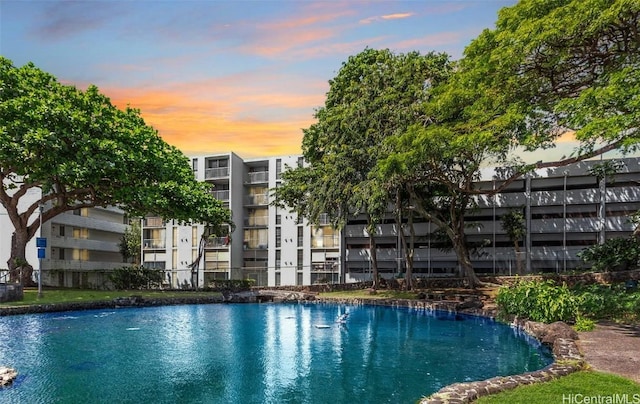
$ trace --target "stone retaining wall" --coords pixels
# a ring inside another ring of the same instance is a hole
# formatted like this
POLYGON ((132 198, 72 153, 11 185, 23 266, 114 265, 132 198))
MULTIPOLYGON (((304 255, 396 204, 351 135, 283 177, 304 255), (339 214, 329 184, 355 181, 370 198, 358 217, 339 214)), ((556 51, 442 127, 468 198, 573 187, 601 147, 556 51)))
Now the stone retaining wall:
POLYGON ((0 302, 4 302, 19 301, 23 299, 23 289, 22 285, 15 283, 0 283, 0 302))

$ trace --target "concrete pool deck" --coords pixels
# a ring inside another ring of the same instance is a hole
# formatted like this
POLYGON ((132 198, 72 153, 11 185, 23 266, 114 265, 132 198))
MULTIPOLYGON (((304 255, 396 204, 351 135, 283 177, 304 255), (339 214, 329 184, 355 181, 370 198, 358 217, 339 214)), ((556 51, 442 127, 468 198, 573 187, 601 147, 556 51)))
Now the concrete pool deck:
POLYGON ((579 333, 577 344, 587 364, 594 370, 618 375, 640 383, 640 326, 618 324, 610 322, 603 322, 597 324, 593 331, 579 333))

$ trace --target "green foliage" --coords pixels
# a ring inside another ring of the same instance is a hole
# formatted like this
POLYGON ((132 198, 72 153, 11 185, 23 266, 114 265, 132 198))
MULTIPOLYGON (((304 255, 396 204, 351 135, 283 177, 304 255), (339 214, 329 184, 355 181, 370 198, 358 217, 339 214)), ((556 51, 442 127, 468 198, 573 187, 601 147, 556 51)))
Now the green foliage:
POLYGON ((640 89, 640 43, 636 34, 640 16, 640 3, 636 0, 521 0, 515 6, 501 9, 495 30, 486 30, 465 49, 465 56, 461 63, 458 93, 467 95, 462 108, 468 119, 507 142, 509 136, 518 144, 530 150, 553 147, 558 137, 568 130, 573 130, 580 145, 574 156, 579 159, 613 148, 620 148, 624 151, 636 150, 640 142, 637 131, 640 106, 637 99, 640 89))
POLYGON ((581 285, 570 288, 564 284, 559 286, 552 279, 543 281, 520 281, 511 286, 501 287, 496 298, 496 302, 502 315, 513 315, 547 323, 555 321, 575 322, 576 326, 582 329, 587 329, 594 320, 605 319, 627 322, 634 322, 640 320, 640 290, 628 291, 624 284, 610 285, 593 284, 589 285, 581 285))
POLYGON ((575 323, 573 327, 577 332, 591 331, 595 329, 595 321, 591 319, 580 316, 578 316, 575 321, 575 323))
POLYGON ((35 235, 39 223, 28 219, 44 204, 43 221, 47 221, 61 213, 79 208, 116 205, 135 216, 155 215, 184 222, 197 222, 216 228, 223 223, 231 223, 231 213, 210 193, 210 185, 196 180, 186 156, 176 148, 164 142, 155 129, 145 123, 138 110, 128 107, 119 110, 93 84, 84 91, 58 82, 55 77, 30 64, 19 67, 14 66, 10 60, 0 56, 0 194, 0 201, 7 210, 15 231, 17 243, 11 252, 10 267, 14 259, 26 257, 24 251, 27 241, 35 235), (20 198, 38 188, 42 190, 42 198, 26 206, 19 202, 20 198))
POLYGON ((606 285, 595 284, 593 285, 577 286, 572 290, 578 302, 580 315, 583 317, 595 320, 600 319, 609 319, 626 322, 637 322, 640 318, 640 291, 636 290, 627 290, 624 284, 606 285))
POLYGON ((545 281, 520 281, 509 287, 501 287, 496 298, 496 302, 503 314, 512 315, 527 318, 534 321, 549 323, 556 321, 573 321, 576 317, 578 310, 578 306, 576 298, 565 284, 559 286, 550 280, 545 281))
POLYGON ((218 280, 212 281, 208 283, 207 288, 218 291, 241 291, 250 290, 255 283, 255 279, 244 279, 240 280, 218 280))
POLYGON ((137 218, 132 220, 129 228, 127 228, 121 238, 119 245, 120 251, 123 259, 128 262, 131 258, 134 264, 138 265, 140 263, 141 245, 141 232, 140 219, 137 218))
POLYGON ((519 210, 514 209, 502 215, 501 220, 502 228, 504 229, 510 240, 517 244, 519 241, 523 240, 526 234, 526 225, 524 215, 521 209, 519 210))
POLYGON ((114 269, 109 275, 109 279, 116 290, 145 289, 159 287, 164 279, 164 272, 160 270, 150 269, 145 268, 142 266, 125 266, 123 267, 114 269))
POLYGON ((591 268, 596 271, 607 271, 637 268, 640 261, 640 242, 637 237, 633 237, 607 239, 604 243, 591 246, 579 252, 578 255, 584 262, 591 263, 591 268))

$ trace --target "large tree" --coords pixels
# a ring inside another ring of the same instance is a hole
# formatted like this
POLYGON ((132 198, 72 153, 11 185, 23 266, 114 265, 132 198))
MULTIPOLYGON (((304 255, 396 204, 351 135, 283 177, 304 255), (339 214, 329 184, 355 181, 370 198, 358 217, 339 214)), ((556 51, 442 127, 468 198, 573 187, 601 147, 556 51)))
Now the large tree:
MULTIPOLYGON (((486 30, 467 47, 455 85, 456 89, 449 92, 450 97, 463 96, 464 102, 448 100, 449 112, 464 115, 463 125, 471 124, 501 140, 502 148, 516 145, 529 150, 554 147, 559 137, 570 132, 580 144, 568 159, 543 162, 536 167, 565 165, 615 149, 625 152, 638 150, 640 135, 638 129, 640 110, 640 0, 522 0, 515 6, 501 9, 495 30, 486 30)), ((531 167, 523 167, 515 176, 531 167)))
POLYGON ((30 64, 18 68, 9 60, 1 57, 0 65, 0 200, 14 228, 11 238, 11 254, 8 264, 12 279, 16 279, 21 268, 25 284, 31 282, 32 267, 26 260, 26 243, 37 233, 40 223, 36 214, 42 206, 43 223, 64 212, 80 208, 115 205, 134 215, 154 214, 167 219, 198 222, 213 227, 230 222, 230 212, 214 199, 207 184, 195 180, 186 156, 162 140, 155 129, 145 123, 138 110, 131 108, 118 109, 93 85, 85 91, 58 82, 55 77, 30 64), (33 199, 33 189, 41 196, 33 199))
POLYGON ((449 62, 446 55, 430 53, 424 56, 415 51, 407 54, 395 54, 388 50, 367 49, 344 62, 336 77, 330 81, 330 87, 324 106, 316 111, 317 122, 305 130, 302 147, 307 166, 285 172, 283 186, 275 189, 275 196, 278 204, 291 207, 314 224, 322 214, 327 214, 338 228, 344 225, 349 217, 361 215, 367 219, 366 234, 369 238, 374 287, 378 279, 376 259, 375 228, 382 218, 389 203, 393 203, 394 196, 381 192, 381 187, 369 177, 369 172, 376 164, 382 151, 381 146, 384 139, 395 133, 404 131, 411 123, 420 122, 424 117, 421 107, 425 84, 440 82, 449 72, 449 62))
POLYGON ((468 46, 454 73, 447 82, 433 88, 425 105, 426 122, 388 140, 388 155, 378 163, 382 176, 401 175, 405 184, 413 193, 413 207, 426 218, 433 220, 450 236, 470 285, 478 283, 464 243, 464 211, 473 206, 473 194, 498 192, 531 169, 566 165, 616 149, 625 152, 639 150, 638 117, 640 113, 640 32, 639 28, 640 2, 636 0, 522 0, 517 5, 501 10, 495 29, 485 31, 468 46), (544 161, 528 164, 519 161, 513 152, 520 149, 532 151, 554 147, 559 137, 567 132, 572 134, 580 144, 569 157, 556 161, 544 161), (489 191, 476 188, 475 181, 480 178, 480 168, 496 164, 512 165, 511 174, 501 179, 496 188, 489 191), (439 216, 447 209, 452 213, 448 218, 439 216))

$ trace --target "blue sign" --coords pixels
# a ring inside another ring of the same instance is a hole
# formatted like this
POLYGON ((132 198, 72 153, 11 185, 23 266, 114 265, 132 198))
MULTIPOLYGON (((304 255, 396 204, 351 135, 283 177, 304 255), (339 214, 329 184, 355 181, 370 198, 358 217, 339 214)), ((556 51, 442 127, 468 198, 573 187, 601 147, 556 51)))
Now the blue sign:
POLYGON ((45 248, 38 248, 37 251, 38 259, 44 259, 45 257, 45 248))
POLYGON ((36 240, 36 246, 39 248, 46 248, 47 246, 47 239, 43 237, 37 237, 36 240))

